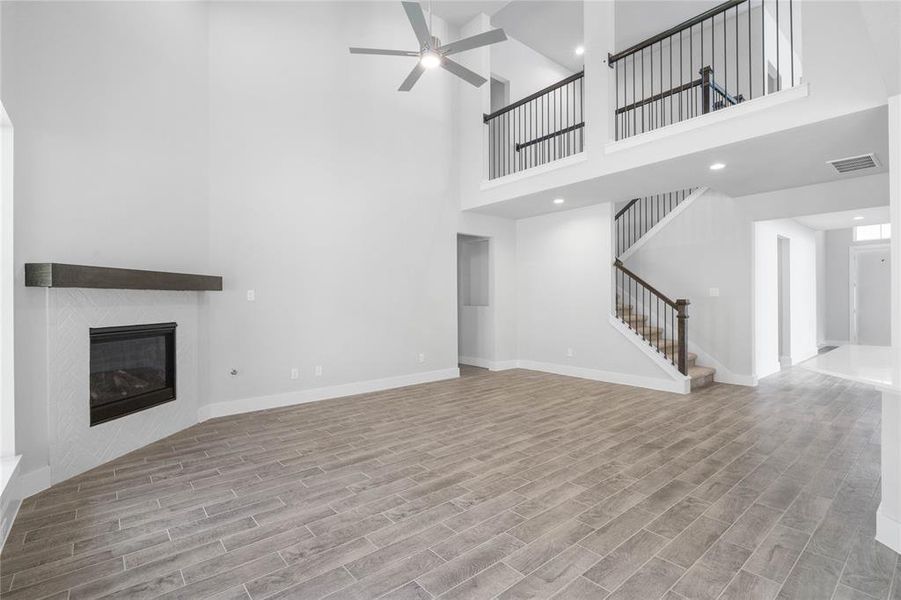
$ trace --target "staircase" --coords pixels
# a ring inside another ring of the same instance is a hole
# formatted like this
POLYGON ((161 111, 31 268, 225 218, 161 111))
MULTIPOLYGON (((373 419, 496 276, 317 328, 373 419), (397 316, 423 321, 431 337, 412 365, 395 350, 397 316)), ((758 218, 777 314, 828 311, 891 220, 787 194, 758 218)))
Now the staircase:
MULTIPOLYGON (((687 307, 690 303, 685 299, 672 300, 629 269, 617 258, 614 263, 614 274, 616 289, 615 316, 634 333, 639 343, 646 343, 658 352, 675 369, 689 377, 692 391, 708 386, 714 381, 715 369, 697 365, 697 355, 687 351, 687 307)), ((616 244, 617 256, 621 255, 647 234, 649 230, 686 197, 683 191, 678 201, 660 211, 659 196, 633 200, 616 215, 615 230, 617 234, 616 244), (641 220, 640 224, 632 220, 641 220)))

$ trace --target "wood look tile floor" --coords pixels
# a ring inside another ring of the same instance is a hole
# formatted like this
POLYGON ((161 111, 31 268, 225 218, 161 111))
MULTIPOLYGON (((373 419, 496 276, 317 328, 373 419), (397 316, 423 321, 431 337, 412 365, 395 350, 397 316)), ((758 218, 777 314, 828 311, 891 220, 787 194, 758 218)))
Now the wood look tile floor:
POLYGON ((4 599, 182 598, 187 599, 517 599, 710 600, 809 598, 813 600, 901 598, 898 556, 873 540, 879 496, 879 395, 863 387, 796 369, 765 379, 757 389, 718 385, 684 396, 519 370, 496 373, 468 370, 461 379, 208 421, 26 499, 0 561, 0 595, 4 599))

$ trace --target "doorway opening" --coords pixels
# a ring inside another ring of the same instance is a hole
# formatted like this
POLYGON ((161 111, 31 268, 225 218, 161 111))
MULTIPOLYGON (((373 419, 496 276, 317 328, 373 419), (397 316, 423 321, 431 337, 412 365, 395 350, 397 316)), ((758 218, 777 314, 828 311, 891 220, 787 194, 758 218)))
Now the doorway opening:
POLYGON ((510 82, 496 75, 492 74, 490 78, 490 111, 494 112, 503 108, 510 104, 510 82))
POLYGON ((458 344, 458 362, 461 367, 461 376, 477 373, 465 367, 489 368, 493 359, 492 344, 493 318, 490 296, 491 247, 489 238, 459 234, 457 238, 458 344))
POLYGON ((784 369, 792 365, 791 335, 791 256, 790 239, 782 236, 777 236, 777 288, 778 306, 777 310, 778 332, 778 354, 780 366, 784 369))

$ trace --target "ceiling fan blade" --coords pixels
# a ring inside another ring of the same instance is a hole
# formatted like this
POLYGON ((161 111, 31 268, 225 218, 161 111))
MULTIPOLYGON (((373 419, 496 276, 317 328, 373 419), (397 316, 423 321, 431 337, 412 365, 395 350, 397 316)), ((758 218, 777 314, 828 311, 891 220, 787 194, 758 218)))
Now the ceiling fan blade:
POLYGON ((361 54, 380 55, 403 56, 415 57, 419 56, 419 52, 385 49, 350 47, 349 49, 351 54, 361 54))
POLYGON ((424 15, 422 8, 418 2, 403 1, 402 4, 405 11, 416 36, 421 46, 431 45, 431 35, 427 24, 424 15))
POLYGON ((448 55, 504 41, 508 38, 502 28, 493 30, 482 33, 450 43, 441 47, 440 50, 442 54, 448 55))
POLYGON ((445 57, 441 62, 441 67, 455 75, 463 79, 474 86, 479 87, 488 81, 476 73, 454 61, 445 57))
POLYGON ((425 70, 425 67, 421 63, 417 63, 416 65, 398 89, 398 91, 410 91, 425 70))

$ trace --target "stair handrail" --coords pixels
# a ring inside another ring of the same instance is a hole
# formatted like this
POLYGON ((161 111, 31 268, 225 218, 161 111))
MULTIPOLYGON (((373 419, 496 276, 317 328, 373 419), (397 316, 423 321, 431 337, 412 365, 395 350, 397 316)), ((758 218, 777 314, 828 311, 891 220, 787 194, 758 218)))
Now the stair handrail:
POLYGON ((685 188, 679 190, 635 198, 630 201, 616 213, 614 219, 615 253, 617 257, 621 256, 670 213, 693 194, 699 188, 685 188))
MULTIPOLYGON (((658 300, 662 301, 668 306, 672 308, 676 321, 677 344, 678 346, 676 362, 667 350, 655 345, 650 338, 627 322, 624 316, 624 311, 617 305, 616 313, 620 320, 652 345, 674 364, 682 374, 688 375, 687 360, 687 307, 691 304, 688 299, 680 298, 673 300, 624 265, 622 261, 618 258, 614 260, 614 267, 630 278, 658 300)), ((666 325, 666 317, 664 317, 664 327, 662 328, 665 333, 666 325)))

